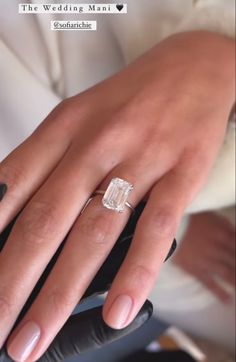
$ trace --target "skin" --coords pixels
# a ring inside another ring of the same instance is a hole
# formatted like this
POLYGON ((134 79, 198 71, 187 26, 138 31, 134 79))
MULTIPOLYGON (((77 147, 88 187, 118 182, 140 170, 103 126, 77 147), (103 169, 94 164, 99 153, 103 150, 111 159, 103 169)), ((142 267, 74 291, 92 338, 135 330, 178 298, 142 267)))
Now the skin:
POLYGON ((204 184, 224 138, 228 116, 234 100, 234 41, 222 36, 206 32, 191 32, 172 36, 156 46, 116 75, 86 91, 59 104, 32 135, 0 164, 0 180, 8 185, 8 191, 0 206, 0 229, 2 230, 18 211, 25 206, 0 257, 0 346, 4 342, 19 312, 47 263, 66 234, 71 230, 65 248, 38 297, 20 324, 13 332, 8 341, 8 353, 13 353, 10 347, 12 341, 26 321, 33 321, 41 327, 41 338, 27 361, 34 361, 42 355, 67 319, 113 246, 130 215, 129 209, 120 214, 104 208, 101 203, 101 196, 96 196, 80 216, 83 205, 97 187, 105 190, 113 176, 122 178, 135 185, 128 201, 135 206, 144 198, 148 199, 146 207, 138 223, 131 249, 114 281, 103 308, 103 316, 107 324, 115 328, 123 328, 132 321, 150 292, 169 249, 184 211, 204 184), (113 302, 121 295, 128 295, 132 302, 132 308, 123 324, 116 321, 120 313, 111 312, 113 302))
POLYGON ((218 299, 224 303, 232 302, 232 295, 219 283, 218 283, 216 278, 219 278, 234 288, 235 286, 235 232, 233 226, 224 218, 211 212, 206 212, 191 216, 189 224, 180 246, 174 258, 174 262, 186 271, 194 276, 204 284, 218 299))

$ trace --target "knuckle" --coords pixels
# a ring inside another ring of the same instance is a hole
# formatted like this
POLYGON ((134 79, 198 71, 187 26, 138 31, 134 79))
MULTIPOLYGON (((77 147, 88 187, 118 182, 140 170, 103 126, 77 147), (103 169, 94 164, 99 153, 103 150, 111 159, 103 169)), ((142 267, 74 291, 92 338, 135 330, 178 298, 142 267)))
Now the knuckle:
POLYGON ((22 237, 24 241, 24 245, 32 247, 36 246, 53 238, 57 229, 57 221, 56 212, 53 206, 49 204, 43 202, 39 202, 33 201, 30 205, 19 218, 16 225, 17 229, 22 237))
POLYGON ((98 251, 102 245, 107 245, 107 243, 112 237, 112 229, 111 222, 108 216, 98 212, 94 212, 89 215, 86 215, 86 216, 80 224, 79 227, 79 231, 83 236, 85 240, 86 238, 86 247, 91 248, 93 251, 97 245, 98 251))
POLYGON ((70 134, 75 131, 78 127, 78 122, 85 117, 88 112, 87 111, 86 103, 81 101, 77 98, 75 102, 72 96, 63 100, 56 106, 46 119, 46 123, 57 127, 57 132, 61 129, 64 135, 65 132, 70 134))
POLYGON ((71 309, 74 305, 74 301, 72 297, 64 291, 62 291, 57 288, 55 288, 48 293, 45 299, 47 304, 48 305, 50 310, 51 310, 57 315, 64 315, 68 313, 68 310, 72 310, 71 309))
POLYGON ((108 144, 113 143, 114 145, 114 139, 118 139, 118 138, 126 135, 126 131, 128 130, 128 119, 123 109, 120 110, 115 110, 109 117, 109 118, 104 124, 99 133, 101 142, 102 141, 106 141, 108 144))
POLYGON ((205 153, 206 146, 204 142, 201 145, 199 142, 193 141, 193 142, 190 146, 186 147, 185 153, 181 156, 183 164, 188 165, 188 175, 192 175, 191 181, 193 182, 197 179, 201 179, 205 175, 206 169, 208 169, 212 159, 211 157, 211 153, 207 154, 205 153), (196 175, 197 173, 198 177, 196 179, 196 175))
POLYGON ((135 119, 137 123, 141 120, 143 121, 143 114, 140 114, 140 101, 143 101, 142 97, 140 94, 139 96, 135 95, 127 100, 125 103, 123 103, 121 108, 117 108, 113 114, 114 115, 113 117, 114 121, 125 125, 129 125, 133 130, 133 120, 135 119))
POLYGON ((156 235, 162 238, 168 238, 173 235, 175 234, 177 227, 177 218, 174 211, 173 212, 169 206, 164 206, 162 207, 157 207, 147 221, 147 226, 148 224, 150 229, 151 228, 156 235))
POLYGON ((66 129, 70 129, 71 126, 73 122, 72 123, 70 112, 71 114, 70 105, 71 107, 71 103, 69 99, 66 99, 59 103, 50 115, 48 119, 48 121, 54 125, 55 122, 57 127, 60 126, 63 131, 64 133, 66 129))
POLYGON ((48 120, 53 121, 58 121, 62 118, 65 118, 62 116, 66 116, 68 113, 70 109, 70 105, 71 103, 70 98, 65 98, 67 99, 62 100, 52 111, 49 116, 48 120), (52 116, 54 117, 51 117, 52 116))
POLYGON ((149 266, 140 263, 136 264, 136 263, 131 266, 131 269, 129 275, 132 277, 129 277, 131 284, 134 289, 137 287, 138 288, 145 289, 155 281, 156 277, 156 271, 154 270, 149 266))
POLYGON ((58 108, 61 109, 59 110, 64 109, 66 110, 70 108, 71 102, 71 98, 69 97, 64 99, 59 103, 58 108))
POLYGON ((59 113, 64 113, 62 114, 66 116, 70 115, 70 119, 74 121, 79 119, 82 117, 87 115, 89 108, 87 103, 85 99, 80 95, 80 96, 69 97, 65 99, 58 105, 59 113))
POLYGON ((12 195, 16 194, 16 192, 19 188, 19 185, 23 182, 25 182, 26 173, 24 167, 21 165, 17 165, 12 162, 8 162, 8 158, 1 164, 0 169, 0 171, 1 179, 5 181, 7 184, 10 191, 12 195))

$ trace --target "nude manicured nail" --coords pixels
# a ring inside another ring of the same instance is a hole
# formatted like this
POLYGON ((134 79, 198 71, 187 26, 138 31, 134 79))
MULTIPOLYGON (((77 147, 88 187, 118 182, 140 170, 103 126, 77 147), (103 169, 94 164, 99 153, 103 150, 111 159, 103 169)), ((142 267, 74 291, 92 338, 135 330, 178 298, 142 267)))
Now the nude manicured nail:
POLYGON ((0 201, 2 201, 7 191, 7 185, 2 183, 0 183, 0 201))
POLYGON ((127 295, 121 295, 116 298, 111 307, 108 313, 106 320, 109 324, 112 327, 116 329, 120 329, 124 327, 130 313, 132 309, 133 303, 131 298, 127 295))
POLYGON ((14 361, 21 362, 25 361, 29 356, 33 350, 37 343, 40 337, 41 332, 39 326, 35 323, 31 321, 25 324, 14 338, 7 349, 10 356, 14 361))

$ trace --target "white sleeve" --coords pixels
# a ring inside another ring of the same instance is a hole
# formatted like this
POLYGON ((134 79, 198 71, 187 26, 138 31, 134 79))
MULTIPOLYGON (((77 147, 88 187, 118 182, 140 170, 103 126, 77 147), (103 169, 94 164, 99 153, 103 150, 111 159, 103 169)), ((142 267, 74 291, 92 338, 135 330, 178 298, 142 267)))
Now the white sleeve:
POLYGON ((192 2, 194 3, 193 11, 188 13, 188 16, 184 16, 182 22, 180 22, 176 28, 176 32, 182 31, 199 30, 205 30, 210 31, 224 35, 230 37, 235 38, 235 0, 196 0, 192 2))
POLYGON ((229 122, 229 123, 225 138, 218 157, 209 175, 207 182, 203 188, 192 203, 187 210, 188 213, 199 212, 207 210, 215 210, 225 208, 231 206, 235 204, 235 125, 229 122))

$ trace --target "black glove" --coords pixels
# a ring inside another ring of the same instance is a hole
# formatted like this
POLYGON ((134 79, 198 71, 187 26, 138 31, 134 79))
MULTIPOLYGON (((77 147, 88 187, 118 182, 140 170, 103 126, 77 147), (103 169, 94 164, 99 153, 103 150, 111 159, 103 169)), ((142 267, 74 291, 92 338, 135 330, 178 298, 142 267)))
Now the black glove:
MULTIPOLYGON (((74 354, 80 354, 86 350, 93 349, 105 344, 113 341, 135 330, 151 317, 152 311, 152 304, 147 301, 144 305, 134 321, 127 327, 121 330, 115 330, 109 327, 103 322, 101 311, 102 307, 96 308, 70 317, 40 360, 45 361, 57 361, 64 360, 65 358, 74 354)), ((114 247, 83 296, 81 302, 86 299, 105 292, 109 289, 112 282, 129 249, 137 222, 145 206, 144 201, 137 206, 135 214, 131 216, 127 224, 114 247)), ((37 296, 56 261, 66 241, 65 238, 46 268, 23 308, 15 324, 12 329, 16 326, 23 317, 37 296)), ((0 235, 0 252, 3 247, 17 219, 17 216, 0 235)), ((6 352, 4 346, 0 352, 0 362, 4 362, 11 361, 6 352)), ((172 255, 177 245, 175 239, 167 258, 167 259, 172 255)))
MULTIPOLYGON (((133 322, 127 327, 120 330, 116 330, 111 328, 105 324, 102 318, 102 307, 98 307, 75 315, 71 316, 57 335, 45 353, 38 361, 43 362, 51 362, 64 361, 65 359, 74 355, 79 355, 89 350, 98 348, 127 335, 143 325, 152 315, 152 304, 147 300, 144 305, 133 322)), ((5 346, 0 352, 0 362, 9 362, 13 360, 7 355, 5 346)))

